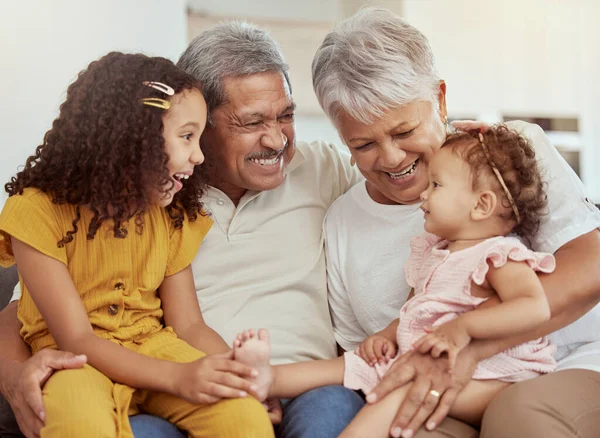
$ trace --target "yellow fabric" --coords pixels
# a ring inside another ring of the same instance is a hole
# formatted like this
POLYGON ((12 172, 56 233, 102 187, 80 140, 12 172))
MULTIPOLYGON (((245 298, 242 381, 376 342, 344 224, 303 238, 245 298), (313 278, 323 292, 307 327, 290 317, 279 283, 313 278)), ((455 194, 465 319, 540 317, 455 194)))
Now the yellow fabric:
MULTIPOLYGON (((162 309, 157 290, 165 276, 175 274, 188 266, 194 258, 204 237, 212 225, 212 220, 200 215, 195 222, 184 221, 183 228, 176 230, 166 211, 159 207, 150 207, 144 218, 144 226, 141 234, 137 233, 133 221, 128 224, 128 237, 115 239, 110 221, 102 225, 93 240, 86 239, 87 228, 94 213, 82 207, 78 229, 73 241, 60 248, 57 244, 73 227, 72 223, 76 215, 76 207, 69 204, 56 205, 52 203, 51 196, 36 189, 25 189, 23 195, 10 196, 0 215, 0 265, 9 266, 15 262, 9 238, 13 236, 44 254, 65 264, 84 304, 95 333, 105 339, 127 341, 161 330, 162 309)), ((56 348, 56 344, 21 278, 22 297, 19 301, 18 316, 23 325, 21 334, 34 353, 46 347, 56 348)))
MULTIPOLYGON (((114 383, 94 368, 86 365, 83 369, 59 371, 51 376, 43 390, 44 405, 46 409, 46 421, 41 433, 42 438, 116 437, 133 438, 128 416, 142 411, 165 419, 187 432, 189 437, 246 437, 251 438, 273 437, 274 433, 266 411, 258 401, 251 397, 223 401, 210 405, 193 405, 172 395, 144 390, 136 390, 128 386, 114 383)), ((132 342, 120 342, 124 347, 152 357, 179 362, 190 362, 205 356, 177 337, 168 327, 149 337, 132 342)))

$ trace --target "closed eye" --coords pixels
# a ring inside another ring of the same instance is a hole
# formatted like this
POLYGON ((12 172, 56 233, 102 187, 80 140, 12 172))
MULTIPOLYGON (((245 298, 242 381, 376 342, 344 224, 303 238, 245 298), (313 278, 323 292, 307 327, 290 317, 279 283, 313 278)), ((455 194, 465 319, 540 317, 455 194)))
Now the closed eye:
POLYGON ((354 149, 361 151, 367 150, 369 147, 373 145, 373 143, 371 142, 369 143, 367 143, 361 146, 355 147, 354 149))
POLYGON ((394 137, 399 138, 404 138, 410 136, 410 134, 412 134, 416 128, 414 128, 410 130, 402 133, 396 134, 395 133, 394 137))

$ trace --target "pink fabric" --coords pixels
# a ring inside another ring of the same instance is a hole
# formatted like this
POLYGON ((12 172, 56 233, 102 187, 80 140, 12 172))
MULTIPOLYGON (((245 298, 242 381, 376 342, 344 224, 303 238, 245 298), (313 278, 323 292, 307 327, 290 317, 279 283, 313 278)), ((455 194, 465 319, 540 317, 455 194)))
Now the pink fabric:
MULTIPOLYGON (((446 250, 448 242, 428 233, 413 239, 411 243, 411 253, 405 267, 407 282, 415 291, 414 297, 401 308, 397 336, 399 355, 409 351, 414 343, 426 333, 424 328, 438 326, 455 318, 461 314, 474 309, 488 298, 473 297, 470 292, 472 282, 482 285, 489 269, 488 261, 495 267, 503 266, 509 260, 527 262, 532 269, 547 273, 555 270, 555 259, 551 254, 536 253, 528 249, 515 237, 496 237, 466 249, 453 252, 446 250)), ((540 338, 505 351, 479 363, 473 378, 480 380, 492 379, 513 382, 524 380, 553 371, 556 365, 553 355, 556 348, 545 338, 540 338)), ((367 393, 373 388, 393 363, 382 366, 371 367, 354 353, 346 353, 345 358, 346 367, 344 385, 353 389, 361 389, 367 393)))

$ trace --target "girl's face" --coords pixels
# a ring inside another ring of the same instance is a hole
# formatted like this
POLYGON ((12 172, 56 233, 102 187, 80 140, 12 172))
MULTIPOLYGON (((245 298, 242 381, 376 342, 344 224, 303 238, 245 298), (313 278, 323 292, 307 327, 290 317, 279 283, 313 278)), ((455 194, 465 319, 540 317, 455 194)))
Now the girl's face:
MULTIPOLYGON (((177 192, 182 189, 184 181, 191 176, 195 166, 201 164, 205 159, 200 147, 200 137, 205 128, 207 117, 207 106, 202 94, 199 90, 191 89, 182 92, 176 95, 170 100, 171 106, 163 118, 163 136, 165 140, 165 151, 169 157, 167 166, 173 185, 167 193, 161 193, 157 190, 155 203, 163 207, 168 206, 177 192)), ((168 182, 165 187, 170 187, 172 182, 168 182)))
POLYGON ((424 212, 425 222, 425 230, 451 241, 457 240, 464 234, 465 228, 471 224, 471 211, 478 203, 478 195, 472 188, 471 174, 469 165, 458 155, 449 148, 442 148, 435 153, 429 162, 429 186, 419 195, 423 201, 421 208, 424 212))
POLYGON ((360 171, 367 180, 367 189, 372 199, 383 204, 411 204, 419 202, 419 194, 428 187, 428 166, 434 151, 440 148, 446 137, 446 129, 443 119, 446 113, 445 98, 445 84, 441 83, 439 95, 439 105, 428 101, 417 101, 389 110, 369 124, 362 124, 341 111, 335 123, 341 138, 348 147, 360 171))

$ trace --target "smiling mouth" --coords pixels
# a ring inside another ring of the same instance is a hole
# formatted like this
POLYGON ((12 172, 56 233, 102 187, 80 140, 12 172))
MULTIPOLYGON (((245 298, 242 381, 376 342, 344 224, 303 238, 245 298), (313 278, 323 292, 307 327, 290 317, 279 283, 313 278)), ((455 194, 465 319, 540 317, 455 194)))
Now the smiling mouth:
POLYGON ((399 179, 407 176, 413 174, 417 167, 419 160, 420 159, 417 159, 409 166, 405 169, 399 172, 396 173, 384 172, 393 179, 399 179))
POLYGON ((284 153, 288 149, 289 142, 285 142, 287 143, 278 151, 277 151, 276 155, 270 158, 248 158, 248 161, 263 166, 271 166, 277 164, 280 160, 284 153))

